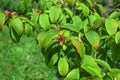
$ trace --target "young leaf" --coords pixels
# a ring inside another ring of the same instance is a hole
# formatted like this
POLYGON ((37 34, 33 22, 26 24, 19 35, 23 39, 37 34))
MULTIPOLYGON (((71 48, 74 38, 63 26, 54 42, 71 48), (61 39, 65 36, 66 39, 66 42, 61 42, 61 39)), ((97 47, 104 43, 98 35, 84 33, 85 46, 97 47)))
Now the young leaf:
POLYGON ((81 68, 82 68, 93 76, 99 76, 100 78, 101 74, 100 76, 101 71, 99 67, 92 56, 87 55, 86 54, 82 60, 81 64, 81 68))
POLYGON ((115 40, 116 44, 120 43, 120 31, 118 31, 115 36, 115 40))
POLYGON ((5 14, 1 12, 0 13, 0 29, 1 31, 4 25, 5 19, 5 14))
POLYGON ((39 18, 39 22, 41 26, 44 30, 46 30, 50 28, 49 25, 50 25, 49 16, 46 14, 41 14, 39 18))
POLYGON ((99 44, 100 40, 100 38, 98 34, 94 31, 89 31, 85 33, 85 36, 91 45, 95 48, 97 48, 99 44))
POLYGON ((58 70, 61 76, 64 76, 68 73, 69 67, 67 60, 65 57, 60 57, 59 61, 58 62, 58 70))
POLYGON ((25 29, 24 29, 26 34, 27 34, 28 37, 32 32, 33 30, 32 31, 32 26, 30 24, 26 23, 25 24, 25 29))
POLYGON ((76 68, 74 69, 70 72, 67 74, 66 79, 79 80, 80 75, 79 72, 79 68, 76 68))
POLYGON ((85 5, 86 4, 80 3, 81 8, 84 15, 84 16, 88 16, 89 12, 89 8, 85 5))
POLYGON ((50 60, 49 64, 47 65, 50 67, 51 67, 57 62, 59 55, 58 57, 58 53, 55 53, 50 60))
POLYGON ((71 38, 72 43, 77 50, 77 51, 79 54, 81 58, 83 58, 85 54, 85 48, 83 43, 81 39, 73 37, 72 40, 71 38))
POLYGON ((21 19, 17 18, 12 18, 10 21, 10 26, 13 27, 13 28, 19 36, 23 33, 23 21, 22 23, 21 19))
POLYGON ((105 22, 105 26, 107 31, 109 35, 114 35, 116 33, 118 26, 117 22, 113 19, 107 18, 105 22))
POLYGON ((61 12, 61 8, 58 6, 52 6, 50 9, 49 13, 50 19, 52 23, 56 23, 60 16, 62 11, 61 12))
POLYGON ((103 60, 99 59, 94 60, 98 63, 96 64, 98 64, 103 67, 110 71, 111 69, 111 68, 108 63, 103 60))

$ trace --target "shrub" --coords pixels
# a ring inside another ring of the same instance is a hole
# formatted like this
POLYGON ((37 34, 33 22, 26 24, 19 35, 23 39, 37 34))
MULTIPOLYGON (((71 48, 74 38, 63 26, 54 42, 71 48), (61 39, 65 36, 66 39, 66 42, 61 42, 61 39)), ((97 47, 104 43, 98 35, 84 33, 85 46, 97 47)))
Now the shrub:
POLYGON ((40 8, 43 10, 35 10, 31 13, 31 17, 27 18, 28 17, 14 15, 11 17, 9 17, 7 23, 6 21, 6 17, 5 13, 1 12, 1 19, 0 23, 1 25, 1 29, 4 28, 4 25, 8 25, 10 29, 10 33, 11 37, 15 42, 20 41, 21 35, 25 34, 28 36, 34 32, 37 32, 38 36, 37 37, 38 46, 39 44, 41 47, 42 52, 45 57, 46 64, 50 67, 57 66, 59 74, 64 77, 65 80, 70 80, 68 79, 77 80, 86 80, 90 79, 97 80, 105 80, 120 79, 120 70, 117 68, 119 64, 120 57, 119 53, 120 53, 119 49, 120 47, 119 35, 120 35, 119 31, 120 25, 119 17, 120 12, 119 11, 115 11, 110 14, 106 18, 101 15, 106 12, 105 8, 100 4, 90 2, 92 1, 90 0, 67 0, 61 1, 57 0, 53 1, 51 0, 49 3, 49 8, 47 3, 43 6, 40 8))

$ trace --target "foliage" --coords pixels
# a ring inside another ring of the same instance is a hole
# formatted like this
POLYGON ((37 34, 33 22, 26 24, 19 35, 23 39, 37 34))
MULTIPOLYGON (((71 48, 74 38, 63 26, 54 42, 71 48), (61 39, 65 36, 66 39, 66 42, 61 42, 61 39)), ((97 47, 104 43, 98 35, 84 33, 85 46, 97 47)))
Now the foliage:
MULTIPOLYGON (((51 0, 48 2, 45 0, 46 4, 42 5, 41 6, 40 10, 35 10, 28 15, 29 17, 22 16, 16 15, 10 16, 6 16, 7 13, 3 12, 0 13, 1 14, 0 19, 1 29, 5 29, 4 28, 6 24, 10 30, 10 34, 13 41, 18 42, 19 42, 21 37, 25 35, 29 36, 35 32, 36 32, 38 45, 40 45, 42 52, 45 57, 45 61, 46 63, 49 67, 53 67, 54 66, 58 68, 59 75, 65 79, 63 80, 70 80, 68 79, 77 80, 89 80, 87 79, 94 80, 107 80, 120 79, 119 60, 120 62, 120 48, 119 34, 120 26, 120 19, 119 17, 120 11, 114 11, 109 15, 106 18, 101 15, 106 12, 106 10, 101 4, 93 3, 89 0, 66 0, 62 1, 56 0, 51 0)), ((26 4, 27 6, 27 3, 23 3, 26 4)))

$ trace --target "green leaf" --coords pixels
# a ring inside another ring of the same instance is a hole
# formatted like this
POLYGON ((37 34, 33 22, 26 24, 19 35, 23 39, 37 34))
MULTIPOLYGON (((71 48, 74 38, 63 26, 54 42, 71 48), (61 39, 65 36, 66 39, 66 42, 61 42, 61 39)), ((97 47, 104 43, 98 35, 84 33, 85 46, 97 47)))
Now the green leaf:
POLYGON ((69 38, 70 36, 70 31, 68 30, 62 30, 58 33, 63 34, 64 39, 65 38, 69 38))
POLYGON ((57 62, 59 55, 58 57, 58 53, 55 53, 50 60, 49 64, 47 65, 50 67, 51 67, 57 62))
POLYGON ((24 28, 26 35, 27 33, 27 37, 28 36, 33 32, 32 27, 29 23, 25 23, 25 30, 24 28))
POLYGON ((60 57, 60 58, 58 62, 58 70, 61 76, 64 76, 68 73, 69 67, 66 57, 60 57))
POLYGON ((79 32, 79 27, 69 23, 65 24, 62 28, 68 29, 72 31, 79 32))
POLYGON ((89 15, 89 20, 91 24, 96 20, 96 16, 92 15, 89 15))
POLYGON ((12 39, 12 40, 16 42, 20 40, 20 36, 18 36, 18 35, 12 27, 10 30, 10 36, 12 39))
POLYGON ((114 19, 119 18, 120 14, 120 12, 114 11, 116 12, 112 12, 109 17, 114 19))
POLYGON ((85 20, 84 20, 82 24, 83 24, 84 33, 86 33, 90 28, 88 25, 88 19, 87 19, 85 20))
POLYGON ((88 16, 89 12, 89 8, 83 3, 80 3, 81 8, 84 15, 84 16, 88 16))
POLYGON ((66 24, 66 16, 63 14, 61 14, 58 22, 59 24, 60 22, 60 26, 66 24))
POLYGON ((58 6, 52 6, 50 9, 49 13, 50 19, 52 23, 56 23, 60 16, 62 11, 61 12, 61 8, 58 6))
POLYGON ((50 28, 49 25, 50 25, 49 16, 46 14, 41 14, 39 18, 39 22, 41 26, 44 30, 46 30, 50 28))
POLYGON ((120 31, 118 31, 115 36, 115 40, 116 44, 119 44, 120 42, 120 31))
POLYGON ((13 27, 13 28, 19 36, 22 35, 23 31, 23 23, 20 18, 12 18, 10 21, 10 26, 13 27))
POLYGON ((53 39, 54 39, 58 36, 56 32, 51 30, 52 31, 48 31, 39 33, 38 38, 37 36, 38 44, 43 48, 44 48, 48 46, 49 46, 49 45, 52 40, 53 39))
POLYGON ((101 18, 97 18, 93 23, 92 26, 93 28, 97 27, 101 27, 99 26, 102 25, 105 21, 105 20, 102 16, 101 18))
POLYGON ((100 38, 98 34, 94 31, 89 31, 85 33, 85 36, 91 45, 95 48, 97 48, 99 44, 100 40, 100 38))
POLYGON ((92 56, 87 55, 86 54, 82 60, 81 64, 81 68, 82 68, 93 76, 97 76, 101 77, 100 72, 101 74, 101 71, 99 67, 92 56))
POLYGON ((118 26, 117 22, 113 19, 111 19, 107 18, 105 22, 105 26, 107 31, 109 35, 114 35, 116 33, 118 26))
POLYGON ((73 26, 74 25, 80 29, 78 30, 82 29, 82 21, 80 17, 78 16, 73 16, 72 18, 73 22, 73 26))
POLYGON ((86 0, 90 6, 91 8, 92 6, 92 1, 90 0, 86 0))
POLYGON ((98 8, 100 11, 100 12, 105 13, 106 11, 107 10, 103 7, 104 6, 100 4, 96 4, 98 8))
POLYGON ((69 8, 63 8, 63 9, 72 19, 73 13, 69 8))
POLYGON ((115 68, 113 68, 113 70, 112 68, 110 72, 108 72, 108 75, 111 79, 116 80, 120 80, 120 70, 115 68))
POLYGON ((98 62, 96 63, 110 71, 111 69, 110 65, 106 62, 105 61, 100 59, 97 59, 94 61, 98 62))
POLYGON ((23 20, 21 21, 28 23, 34 27, 36 27, 34 28, 38 30, 37 31, 41 30, 38 28, 40 28, 38 24, 36 24, 25 17, 21 17, 19 18, 23 20))
POLYGON ((113 61, 119 61, 120 59, 120 44, 116 45, 117 44, 113 44, 112 47, 112 55, 113 61))
POLYGON ((5 19, 6 15, 2 12, 0 12, 0 29, 1 31, 4 25, 5 21, 5 19))
POLYGON ((37 23, 39 18, 39 14, 37 13, 33 13, 31 16, 31 21, 35 23, 37 23))
POLYGON ((79 68, 76 68, 74 69, 70 72, 67 74, 66 79, 75 80, 79 80, 80 75, 79 72, 79 68))
POLYGON ((23 5, 25 9, 28 9, 28 1, 30 0, 23 0, 23 5))
POLYGON ((85 48, 83 43, 81 39, 73 37, 72 40, 71 38, 72 43, 76 49, 79 54, 81 58, 83 58, 85 54, 85 48))

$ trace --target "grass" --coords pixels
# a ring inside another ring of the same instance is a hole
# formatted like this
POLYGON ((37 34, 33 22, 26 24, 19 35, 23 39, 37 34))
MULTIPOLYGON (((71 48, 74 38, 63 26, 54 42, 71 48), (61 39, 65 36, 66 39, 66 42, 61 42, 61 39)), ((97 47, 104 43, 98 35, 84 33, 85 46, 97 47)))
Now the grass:
POLYGON ((57 72, 56 69, 52 69, 52 68, 50 69, 46 66, 44 57, 41 52, 40 46, 37 45, 35 40, 36 36, 36 33, 33 33, 28 39, 24 34, 22 37, 20 41, 21 42, 16 43, 12 41, 9 35, 9 30, 6 26, 1 32, 0 30, 0 80, 58 80, 57 76, 57 72))

